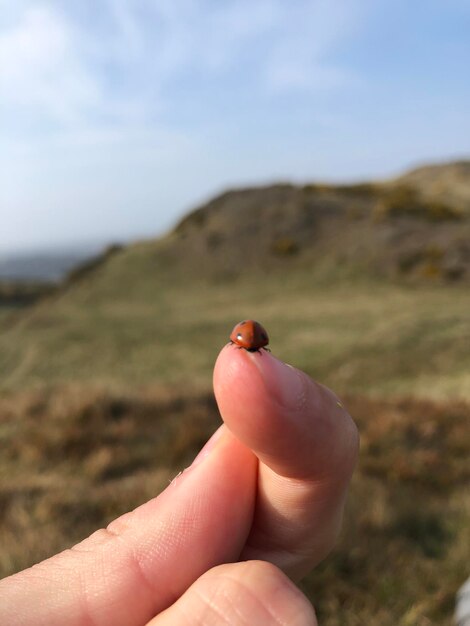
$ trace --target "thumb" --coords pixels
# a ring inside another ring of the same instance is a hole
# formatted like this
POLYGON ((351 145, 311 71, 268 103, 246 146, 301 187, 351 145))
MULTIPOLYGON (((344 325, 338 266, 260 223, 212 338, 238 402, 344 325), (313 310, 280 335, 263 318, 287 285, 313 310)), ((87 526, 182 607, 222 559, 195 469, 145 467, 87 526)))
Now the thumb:
POLYGON ((293 626, 317 626, 313 607, 303 594, 281 570, 269 563, 262 561, 249 561, 237 563, 226 564, 215 567, 205 573, 170 607, 149 622, 146 626, 202 626, 210 624, 224 624, 232 626, 246 626, 246 624, 263 624, 263 626, 280 626, 286 624, 293 626))

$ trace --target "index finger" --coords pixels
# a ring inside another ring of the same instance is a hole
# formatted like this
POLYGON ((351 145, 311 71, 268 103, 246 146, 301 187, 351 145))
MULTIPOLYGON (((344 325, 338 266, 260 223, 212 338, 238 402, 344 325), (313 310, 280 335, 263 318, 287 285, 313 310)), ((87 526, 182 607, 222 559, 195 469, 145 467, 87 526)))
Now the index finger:
POLYGON ((255 452, 260 462, 254 524, 243 557, 268 560, 281 567, 295 579, 305 573, 331 550, 339 530, 346 491, 357 459, 358 433, 353 421, 335 394, 300 371, 283 363, 266 351, 251 353, 228 344, 220 353, 214 372, 214 389, 222 418, 234 435, 255 452))

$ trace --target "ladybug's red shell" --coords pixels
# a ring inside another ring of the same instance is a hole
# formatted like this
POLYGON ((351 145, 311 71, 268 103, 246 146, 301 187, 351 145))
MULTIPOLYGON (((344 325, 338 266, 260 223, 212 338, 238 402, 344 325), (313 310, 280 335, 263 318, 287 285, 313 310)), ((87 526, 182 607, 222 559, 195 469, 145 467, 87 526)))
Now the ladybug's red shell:
POLYGON ((268 334, 261 324, 253 320, 246 320, 238 323, 234 328, 230 336, 231 341, 238 346, 252 352, 261 350, 259 349, 269 344, 268 334))

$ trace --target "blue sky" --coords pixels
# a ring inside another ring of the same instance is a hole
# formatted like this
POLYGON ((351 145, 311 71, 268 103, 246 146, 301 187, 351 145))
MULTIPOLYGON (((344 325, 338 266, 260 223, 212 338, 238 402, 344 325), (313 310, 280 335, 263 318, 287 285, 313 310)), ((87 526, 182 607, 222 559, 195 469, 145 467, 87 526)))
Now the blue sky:
POLYGON ((392 176, 417 163, 465 157, 470 151, 470 79, 470 0, 148 0, 0 0, 0 251, 91 241, 116 241, 161 233, 195 205, 228 187, 282 180, 345 180, 392 176))

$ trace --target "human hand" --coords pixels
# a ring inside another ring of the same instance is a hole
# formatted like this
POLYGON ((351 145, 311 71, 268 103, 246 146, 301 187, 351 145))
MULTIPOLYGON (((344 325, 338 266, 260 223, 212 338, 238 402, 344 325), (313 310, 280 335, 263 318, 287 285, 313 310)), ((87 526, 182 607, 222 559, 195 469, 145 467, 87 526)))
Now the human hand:
POLYGON ((267 352, 250 353, 229 344, 220 353, 214 372, 214 390, 224 422, 193 463, 159 496, 118 519, 69 550, 0 582, 0 624, 11 626, 144 626, 184 626, 206 624, 316 624, 312 607, 286 575, 297 581, 332 549, 340 527, 345 494, 356 461, 358 445, 357 429, 336 396, 301 372, 282 363, 267 352))

